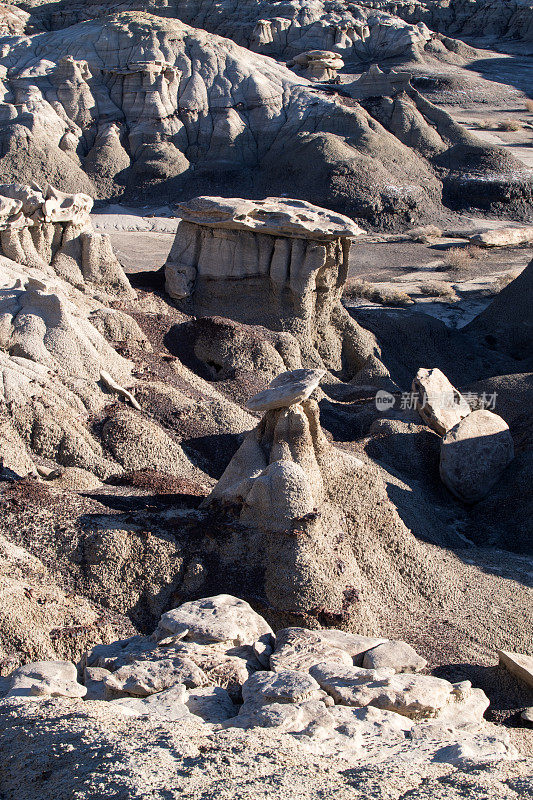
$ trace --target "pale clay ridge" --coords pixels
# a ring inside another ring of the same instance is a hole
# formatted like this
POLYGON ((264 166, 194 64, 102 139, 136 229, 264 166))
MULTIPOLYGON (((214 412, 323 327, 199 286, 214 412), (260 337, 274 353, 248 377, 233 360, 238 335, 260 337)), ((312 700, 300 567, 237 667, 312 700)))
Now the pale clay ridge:
MULTIPOLYGON (((95 485, 95 480, 134 466, 158 468, 170 474, 195 476, 203 483, 210 480, 188 460, 179 444, 154 422, 125 412, 104 426, 100 437, 95 436, 88 424, 91 415, 100 412, 110 400, 108 390, 121 396, 139 413, 141 405, 129 389, 135 382, 132 376, 133 363, 115 350, 109 339, 145 350, 150 347, 136 322, 123 312, 106 308, 101 301, 132 301, 136 296, 114 254, 107 236, 93 233, 89 218, 92 199, 83 195, 65 195, 49 187, 44 195, 36 185, 17 185, 0 187, 5 214, 0 239, 0 308, 2 315, 0 330, 0 401, 3 407, 1 422, 4 432, 3 465, 17 475, 35 474, 34 456, 59 461, 58 466, 81 471, 64 474, 60 471, 54 483, 59 488, 72 480, 86 487, 95 485)), ((215 392, 211 392, 219 424, 241 431, 246 414, 239 409, 237 413, 215 392)))
MULTIPOLYGON (((400 757, 412 763, 434 760, 455 764, 480 764, 517 758, 506 733, 484 722, 483 715, 489 700, 466 680, 455 685, 436 677, 404 672, 407 643, 385 641, 377 649, 390 646, 390 667, 365 669, 356 665, 372 654, 372 640, 355 645, 357 637, 337 630, 312 631, 292 627, 274 634, 268 624, 244 601, 226 594, 190 602, 164 614, 156 632, 150 637, 137 636, 89 650, 80 663, 82 682, 78 683, 76 667, 70 662, 34 662, 15 670, 7 680, 5 694, 10 701, 37 703, 56 696, 73 702, 96 701, 112 718, 128 718, 134 731, 140 718, 147 717, 159 726, 172 721, 190 722, 196 732, 243 729, 252 733, 264 727, 297 737, 301 751, 342 757, 346 764, 400 757), (285 668, 278 663, 288 640, 298 634, 298 655, 302 667, 285 668), (324 652, 316 643, 322 635, 335 642, 341 660, 323 661, 324 652), (265 661, 257 659, 258 642, 269 643, 265 661)), ((411 648, 409 659, 418 658, 411 648)))
MULTIPOLYGON (((60 188, 109 199, 124 194, 173 198, 186 187, 190 194, 205 192, 205 177, 209 175, 215 189, 232 185, 238 195, 244 178, 259 197, 284 192, 286 175, 291 174, 291 194, 321 205, 339 207, 374 224, 399 224, 406 216, 427 216, 441 207, 443 183, 436 177, 433 163, 443 153, 465 145, 484 149, 485 196, 500 207, 500 159, 442 110, 425 99, 405 81, 391 74, 377 81, 375 73, 347 88, 354 97, 381 96, 373 116, 356 102, 350 107, 314 89, 312 82, 266 56, 287 49, 284 59, 315 51, 357 54, 368 64, 377 59, 371 54, 410 55, 416 60, 431 37, 425 26, 412 26, 372 12, 370 32, 360 9, 361 21, 324 26, 318 15, 324 12, 324 4, 316 2, 310 10, 291 7, 297 14, 279 32, 278 46, 266 43, 258 54, 216 34, 224 31, 222 17, 256 16, 257 4, 228 6, 215 15, 216 35, 171 18, 171 10, 165 18, 141 13, 121 13, 84 22, 80 29, 52 30, 34 37, 12 37, 1 60, 3 173, 7 180, 61 181, 60 188), (355 175, 355 181, 338 183, 347 168, 355 175), (304 37, 288 43, 292 28, 304 37)), ((461 197, 476 200, 477 180, 452 166, 447 172, 452 182, 460 181, 461 197)), ((523 174, 514 184, 519 196, 511 209, 523 214, 523 203, 530 195, 529 178, 523 174)), ((191 24, 206 27, 212 8, 189 7, 191 24)), ((237 34, 235 19, 227 35, 237 34)), ((519 168, 508 156, 510 170, 519 168)), ((279 18, 265 23, 276 28, 279 18)))
MULTIPOLYGON (((325 50, 367 63, 379 55, 386 57, 408 54, 416 55, 429 39, 431 35, 425 25, 411 25, 387 13, 369 11, 363 7, 353 6, 350 10, 334 7, 326 2, 314 2, 303 7, 299 1, 273 7, 268 2, 240 3, 234 0, 218 8, 215 15, 209 0, 194 0, 185 4, 170 0, 150 3, 150 11, 179 19, 186 23, 232 39, 250 50, 279 58, 289 58, 310 50, 325 50)), ((51 16, 58 27, 74 24, 87 18, 87 5, 74 2, 51 16)), ((120 4, 120 10, 146 10, 146 2, 128 0, 120 4)), ((101 3, 93 3, 89 17, 101 16, 103 10, 101 3)))

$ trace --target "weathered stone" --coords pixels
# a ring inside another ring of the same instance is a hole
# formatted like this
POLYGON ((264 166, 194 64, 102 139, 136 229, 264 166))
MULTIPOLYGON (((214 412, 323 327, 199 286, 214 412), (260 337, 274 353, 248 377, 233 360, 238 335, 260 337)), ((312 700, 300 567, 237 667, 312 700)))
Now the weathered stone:
POLYGON ((477 245, 484 247, 495 247, 516 246, 533 241, 533 226, 518 227, 500 228, 483 232, 469 237, 471 243, 477 245))
POLYGON ((324 639, 319 631, 312 631, 302 628, 287 628, 277 632, 276 637, 276 645, 274 653, 270 656, 270 668, 277 672, 281 670, 295 670, 306 673, 312 666, 323 661, 334 662, 348 666, 353 664, 352 658, 347 652, 324 639))
MULTIPOLYGON (((322 629, 324 630, 312 631, 323 641, 335 647, 345 651, 352 658, 354 666, 363 666, 363 662, 364 654, 369 650, 388 641, 381 638, 364 636, 334 629, 322 629)), ((323 659, 327 661, 331 659, 323 659)))
POLYGON ((336 703, 351 705, 367 705, 348 702, 352 695, 352 691, 365 684, 386 679, 394 675, 394 670, 390 668, 384 668, 377 670, 369 669, 353 666, 347 666, 334 662, 325 661, 314 665, 309 671, 311 676, 315 678, 321 687, 332 696, 336 703))
POLYGON ((270 728, 274 727, 282 731, 296 732, 306 730, 309 726, 332 727, 332 719, 327 708, 324 703, 318 700, 311 700, 296 702, 269 702, 265 703, 249 701, 243 704, 237 717, 227 721, 225 726, 240 727, 247 729, 258 727, 270 728))
POLYGON ((196 664, 188 659, 179 656, 171 658, 164 657, 154 660, 140 660, 121 667, 104 680, 107 689, 142 697, 166 690, 176 684, 182 684, 188 687, 196 687, 205 685, 208 681, 206 676, 196 664))
POLYGON ((522 720, 530 725, 533 725, 533 707, 530 707, 526 709, 521 713, 521 718, 522 720))
POLYGON ((393 669, 365 670, 356 667, 346 668, 326 663, 317 665, 310 670, 312 676, 316 678, 321 687, 335 699, 336 703, 353 706, 363 706, 372 705, 382 709, 393 711, 412 718, 421 718, 434 715, 455 699, 453 685, 447 681, 432 676, 409 674, 393 674, 393 669))
POLYGON ((397 640, 390 640, 371 649, 365 653, 362 666, 368 669, 392 668, 397 672, 418 672, 425 668, 427 661, 418 655, 414 649, 405 642, 397 640))
POLYGON ((512 674, 533 689, 533 656, 501 650, 498 651, 499 663, 502 665, 512 674))
POLYGON ((48 697, 57 697, 80 698, 86 695, 88 689, 77 682, 77 669, 71 662, 59 661, 43 661, 41 662, 32 662, 16 669, 11 675, 8 686, 7 697, 24 697, 34 699, 40 699, 48 697))
POLYGON ((264 200, 247 200, 239 198, 204 197, 195 198, 185 203, 179 203, 176 207, 181 218, 185 221, 209 227, 233 230, 249 230, 273 235, 318 240, 357 236, 365 232, 348 217, 313 205, 304 201, 271 197, 264 200))
POLYGON ((125 639, 118 640, 109 644, 101 644, 94 647, 85 654, 83 661, 85 667, 96 667, 103 668, 112 672, 117 670, 124 665, 129 664, 138 659, 142 654, 155 649, 157 645, 149 639, 140 635, 136 635, 125 639))
POLYGON ((441 444, 440 459, 440 474, 443 481, 450 491, 465 502, 476 502, 485 496, 514 457, 513 441, 508 426, 502 418, 487 410, 478 410, 471 413, 447 432, 441 444))
POLYGON ((325 374, 325 370, 303 369, 298 369, 282 373, 272 380, 267 389, 258 393, 248 400, 246 404, 247 408, 254 411, 264 411, 272 409, 287 407, 305 400, 309 398, 314 390, 318 387, 320 381, 325 374))
POLYGON ((261 325, 272 331, 292 334, 299 348, 301 364, 307 368, 324 368, 344 372, 351 377, 365 369, 365 383, 370 383, 368 364, 372 363, 372 380, 391 386, 390 376, 379 360, 379 349, 374 337, 358 325, 341 304, 342 289, 347 275, 350 240, 361 232, 350 219, 303 202, 272 198, 262 201, 200 197, 178 207, 182 219, 165 266, 166 290, 179 304, 181 310, 197 317, 221 316, 246 325, 261 325))
POLYGON ((471 409, 466 401, 458 391, 452 385, 444 374, 438 369, 424 369, 420 368, 412 384, 412 390, 416 395, 416 406, 420 415, 426 424, 438 433, 443 435, 470 413, 471 409))
POLYGON ((236 645, 251 644, 264 634, 272 634, 271 628, 261 616, 255 612, 247 602, 225 594, 186 603, 162 615, 159 625, 163 629, 173 634, 177 634, 187 630, 186 638, 199 643, 222 642, 230 642, 236 645))
POLYGON ((258 699, 263 703, 268 702, 294 703, 321 698, 322 694, 318 682, 309 674, 292 670, 281 670, 277 672, 260 671, 251 676, 242 687, 243 698, 245 702, 258 699))
POLYGON ((121 698, 110 701, 109 705, 121 713, 128 716, 154 716, 169 721, 178 721, 184 719, 197 719, 200 723, 200 718, 192 715, 186 704, 187 694, 184 685, 176 685, 164 691, 159 692, 143 699, 137 698, 121 698))

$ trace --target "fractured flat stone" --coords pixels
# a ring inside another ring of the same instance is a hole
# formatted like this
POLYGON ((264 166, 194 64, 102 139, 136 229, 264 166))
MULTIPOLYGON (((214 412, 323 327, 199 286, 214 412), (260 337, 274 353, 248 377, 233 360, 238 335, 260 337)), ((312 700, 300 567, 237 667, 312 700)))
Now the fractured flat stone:
POLYGON ((499 663, 507 669, 512 674, 533 689, 533 656, 502 650, 498 650, 499 663))
POLYGON ((246 404, 247 408, 254 411, 266 411, 272 409, 288 407, 294 404, 299 403, 309 398, 312 393, 318 386, 326 371, 319 369, 297 369, 282 373, 272 380, 267 389, 258 393, 248 400, 246 404))
POLYGON ((177 211, 183 220, 204 226, 237 230, 246 230, 280 236, 321 240, 343 237, 353 237, 363 234, 363 230, 348 217, 311 204, 305 201, 275 197, 269 197, 263 200, 249 200, 238 198, 227 198, 202 196, 176 205, 177 211))

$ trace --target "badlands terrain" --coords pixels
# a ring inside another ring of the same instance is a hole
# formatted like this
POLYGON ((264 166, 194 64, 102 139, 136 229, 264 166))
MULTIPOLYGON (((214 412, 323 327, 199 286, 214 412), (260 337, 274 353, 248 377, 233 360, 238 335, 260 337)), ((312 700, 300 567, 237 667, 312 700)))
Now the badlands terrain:
POLYGON ((209 1, 118 0, 113 6, 94 0, 0 2, 0 772, 0 800, 261 799, 533 798, 533 492, 533 6, 530 0, 209 1))

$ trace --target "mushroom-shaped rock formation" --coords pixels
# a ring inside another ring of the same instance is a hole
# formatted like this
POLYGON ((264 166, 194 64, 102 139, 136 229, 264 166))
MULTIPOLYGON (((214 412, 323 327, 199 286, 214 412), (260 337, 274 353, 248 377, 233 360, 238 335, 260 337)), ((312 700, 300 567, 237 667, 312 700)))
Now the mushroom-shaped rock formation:
POLYGON ((338 72, 344 65, 343 60, 339 54, 331 51, 317 50, 310 50, 296 56, 287 63, 287 66, 296 68, 302 71, 305 76, 311 80, 320 80, 318 81, 330 80, 336 77, 338 72))
MULTIPOLYGON (((246 574, 254 576, 254 596, 263 599, 276 623, 301 624, 297 619, 306 619, 312 626, 318 620, 353 624, 359 633, 374 633, 376 619, 384 620, 382 608, 390 611, 391 601, 404 607, 420 596, 440 596, 439 572, 422 544, 407 530, 387 496, 384 484, 376 469, 330 443, 321 429, 316 400, 307 399, 285 407, 271 408, 244 441, 202 507, 214 517, 221 512, 235 531, 231 552, 240 554, 239 578, 246 586, 246 574), (235 546, 242 536, 250 545, 235 546)), ((228 563, 230 550, 222 545, 228 577, 235 568, 228 563)))
POLYGON ((31 185, 12 184, 0 186, 0 254, 19 264, 41 270, 48 276, 58 277, 85 291, 89 290, 103 299, 134 299, 135 294, 112 250, 108 236, 93 231, 89 215, 93 205, 92 198, 82 193, 69 194, 61 192, 49 185, 45 192, 35 183, 31 185))
POLYGON ((181 309, 197 316, 220 315, 246 324, 261 325, 273 331, 286 331, 294 335, 300 346, 303 366, 311 368, 327 368, 346 378, 369 384, 389 383, 388 372, 379 359, 379 351, 373 337, 352 320, 340 302, 347 273, 351 238, 361 234, 362 230, 348 218, 302 201, 271 198, 261 201, 207 197, 200 197, 177 206, 182 219, 165 267, 167 293, 178 301, 181 309))

